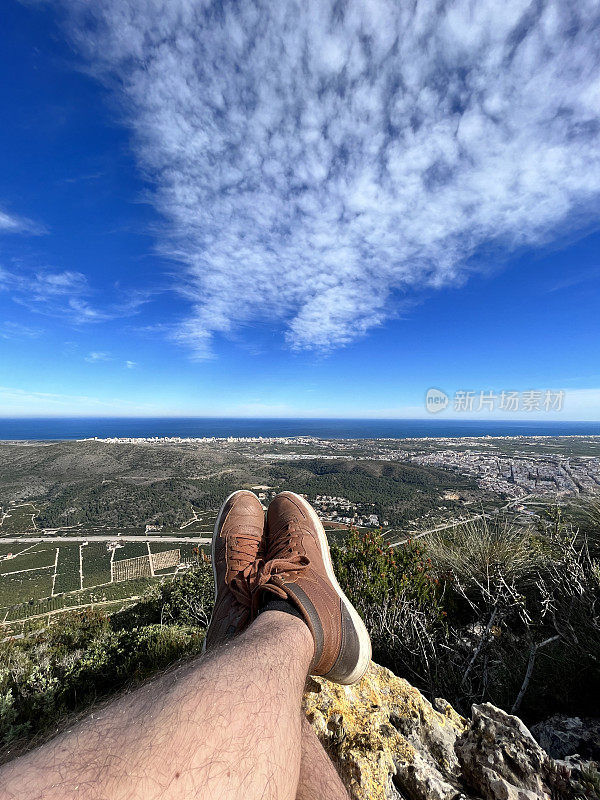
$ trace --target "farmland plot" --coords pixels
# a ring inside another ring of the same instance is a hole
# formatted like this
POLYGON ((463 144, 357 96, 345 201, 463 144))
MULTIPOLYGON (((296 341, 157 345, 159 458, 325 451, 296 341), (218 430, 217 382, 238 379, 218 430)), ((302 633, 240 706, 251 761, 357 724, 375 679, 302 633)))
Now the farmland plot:
POLYGON ((67 592, 80 589, 79 560, 79 544, 60 544, 57 568, 57 572, 54 589, 55 594, 62 592, 67 592))
POLYGON ((107 550, 106 543, 102 542, 91 542, 82 548, 83 584, 84 588, 91 587, 110 582, 111 578, 111 553, 107 550))
POLYGON ((14 557, 0 562, 0 575, 3 574, 26 570, 46 568, 54 564, 56 552, 56 546, 49 544, 43 543, 32 548, 19 544, 12 545, 14 557))
POLYGON ((38 511, 36 507, 31 504, 26 504, 22 505, 8 507, 5 511, 0 528, 0 534, 6 535, 11 534, 28 532, 36 529, 34 518, 38 511))
POLYGON ((160 578, 139 578, 126 582, 116 583, 52 597, 45 597, 36 601, 14 606, 10 608, 0 608, 0 623, 4 620, 9 623, 16 620, 21 620, 58 611, 79 608, 99 603, 116 602, 118 607, 119 600, 125 603, 132 598, 141 595, 149 585, 160 582, 160 578))
POLYGON ((151 561, 154 573, 162 571, 171 570, 179 565, 180 559, 180 549, 172 549, 151 555, 151 561))
POLYGON ((112 561, 111 573, 112 581, 116 582, 129 580, 142 577, 151 577, 152 573, 152 569, 150 557, 147 553, 145 556, 116 560, 112 561))
POLYGON ((52 586, 53 564, 52 566, 44 569, 10 575, 4 575, 0 581, 0 606, 8 606, 33 600, 50 595, 52 586))

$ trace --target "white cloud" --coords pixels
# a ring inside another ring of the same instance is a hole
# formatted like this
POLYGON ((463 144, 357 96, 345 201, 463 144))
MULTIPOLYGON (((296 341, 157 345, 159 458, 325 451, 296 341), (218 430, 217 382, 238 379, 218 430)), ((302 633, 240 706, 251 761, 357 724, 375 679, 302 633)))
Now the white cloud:
POLYGON ((126 360, 125 363, 125 367, 128 369, 133 369, 137 367, 137 362, 129 360, 126 360))
POLYGON ((78 294, 88 291, 87 279, 82 273, 71 271, 54 272, 46 271, 41 271, 34 274, 30 279, 20 278, 26 281, 26 289, 28 293, 34 301, 45 301, 50 298, 60 296, 78 294))
POLYGON ((0 338, 7 339, 28 339, 37 338, 42 335, 43 331, 41 329, 28 326, 18 322, 8 321, 3 321, 0 325, 0 338))
POLYGON ((78 415, 111 416, 116 414, 137 415, 157 413, 158 408, 147 403, 110 398, 100 398, 92 396, 33 391, 15 387, 0 386, 0 415, 7 417, 14 416, 22 416, 55 415, 59 416, 72 415, 78 415))
POLYGON ((13 233, 23 233, 40 234, 45 232, 43 227, 24 217, 9 214, 0 208, 0 234, 13 233))
POLYGON ((84 360, 90 363, 103 362, 113 360, 109 353, 98 351, 92 351, 86 356, 84 360))
POLYGON ((77 308, 70 305, 82 302, 78 298, 89 292, 89 288, 86 277, 80 272, 70 271, 32 270, 9 271, 0 267, 0 289, 9 292, 13 301, 33 311, 53 316, 65 313, 79 322, 81 315, 77 308))
POLYGON ((20 224, 18 218, 11 216, 0 210, 0 231, 5 232, 14 232, 20 230, 20 224))
POLYGON ((241 323, 264 318, 283 324, 291 347, 328 349, 348 343, 395 313, 397 294, 463 281, 468 261, 486 246, 505 254, 520 246, 537 245, 589 220, 600 194, 600 52, 596 44, 600 10, 597 0, 532 2, 528 0, 398 3, 394 0, 309 0, 305 3, 214 3, 204 0, 99 0, 89 4, 63 0, 70 9, 73 35, 98 76, 110 82, 119 96, 141 168, 156 186, 154 202, 170 224, 160 248, 183 265, 178 283, 193 309, 174 335, 204 357, 210 354, 213 335, 230 333, 241 323))
POLYGON ((133 315, 139 312, 142 306, 150 301, 159 291, 155 289, 135 290, 117 288, 117 299, 102 307, 92 304, 88 298, 94 294, 84 273, 76 271, 29 270, 9 271, 0 267, 0 290, 9 292, 13 301, 33 312, 53 317, 62 317, 75 324, 96 323, 133 315))

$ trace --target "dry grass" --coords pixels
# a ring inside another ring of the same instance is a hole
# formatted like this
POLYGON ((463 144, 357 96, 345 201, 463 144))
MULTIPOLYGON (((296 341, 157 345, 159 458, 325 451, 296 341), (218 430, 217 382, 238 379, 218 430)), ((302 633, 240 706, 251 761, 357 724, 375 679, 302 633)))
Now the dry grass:
POLYGON ((521 579, 544 562, 545 555, 531 529, 513 524, 503 517, 490 519, 484 517, 455 528, 451 535, 430 537, 424 544, 437 572, 451 574, 466 589, 475 588, 489 592, 499 579, 509 582, 521 579))

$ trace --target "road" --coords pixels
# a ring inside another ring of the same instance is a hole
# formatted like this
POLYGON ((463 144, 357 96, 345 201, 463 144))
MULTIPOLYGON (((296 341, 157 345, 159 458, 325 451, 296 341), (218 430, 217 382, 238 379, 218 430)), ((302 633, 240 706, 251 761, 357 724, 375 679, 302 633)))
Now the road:
POLYGON ((172 535, 149 536, 143 535, 112 535, 67 536, 55 536, 51 535, 41 536, 33 536, 27 535, 11 537, 0 537, 0 544, 5 543, 35 543, 46 542, 55 543, 72 544, 86 542, 110 542, 114 541, 125 542, 147 542, 161 543, 165 542, 188 543, 199 544, 203 545, 211 543, 211 537, 188 537, 172 535))
POLYGON ((452 528, 469 524, 483 518, 490 518, 489 514, 482 513, 467 519, 459 519, 446 524, 441 525, 434 528, 419 532, 397 541, 389 544, 390 548, 392 548, 423 537, 429 534, 452 528))
POLYGON ((484 518, 490 519, 494 516, 505 512, 509 510, 512 505, 524 503, 535 495, 529 494, 522 497, 512 499, 503 506, 488 513, 483 512, 468 519, 460 519, 423 531, 414 534, 389 544, 390 548, 421 538, 429 534, 469 524, 484 518))

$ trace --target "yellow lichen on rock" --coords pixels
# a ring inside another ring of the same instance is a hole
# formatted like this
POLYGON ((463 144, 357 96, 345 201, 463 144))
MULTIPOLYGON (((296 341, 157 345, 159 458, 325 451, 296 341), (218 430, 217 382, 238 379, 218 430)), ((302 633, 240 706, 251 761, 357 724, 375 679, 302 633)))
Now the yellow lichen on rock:
POLYGON ((311 679, 304 697, 304 711, 319 737, 334 760, 353 797, 357 800, 386 800, 390 795, 391 778, 399 772, 421 772, 425 763, 415 744, 435 744, 447 738, 439 733, 446 731, 450 744, 465 729, 465 720, 451 709, 444 709, 444 713, 437 712, 420 692, 403 679, 396 677, 391 671, 372 663, 367 673, 359 683, 353 686, 339 686, 320 678, 311 679))
POLYGON ((406 743, 403 738, 389 722, 388 699, 389 692, 380 687, 377 681, 380 668, 373 665, 358 685, 350 687, 340 686, 319 678, 313 679, 306 692, 304 706, 307 717, 337 764, 346 783, 355 797, 376 800, 385 800, 386 785, 390 774, 394 772, 394 755, 400 750, 406 749, 406 757, 411 758, 410 748, 405 748, 406 743))
POLYGON ((339 686, 320 678, 312 679, 306 689, 304 703, 306 715, 332 758, 353 800, 525 800, 547 800, 551 797, 578 800, 585 795, 567 765, 554 762, 535 740, 521 720, 488 703, 472 706, 471 720, 464 720, 446 700, 435 699, 435 707, 414 687, 388 670, 372 663, 364 678, 354 686, 339 686))

